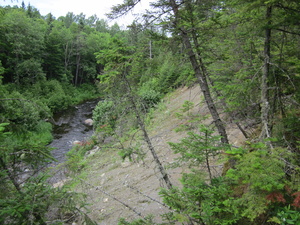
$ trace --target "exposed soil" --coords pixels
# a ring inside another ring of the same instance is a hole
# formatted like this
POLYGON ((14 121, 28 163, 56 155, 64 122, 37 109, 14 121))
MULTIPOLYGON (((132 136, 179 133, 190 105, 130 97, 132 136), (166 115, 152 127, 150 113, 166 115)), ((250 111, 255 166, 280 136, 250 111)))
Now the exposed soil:
MULTIPOLYGON (((83 172, 82 181, 77 187, 77 191, 82 192, 87 194, 87 200, 89 211, 88 216, 100 225, 111 225, 118 224, 119 218, 124 218, 129 221, 143 217, 152 214, 155 222, 162 222, 160 214, 168 212, 169 209, 157 202, 163 202, 159 195, 160 188, 164 186, 158 171, 151 155, 145 146, 141 146, 147 153, 145 159, 139 162, 131 162, 127 159, 123 162, 116 149, 99 146, 98 150, 93 151, 87 156, 88 166, 83 172)), ((156 151, 162 163, 167 168, 167 171, 174 186, 180 186, 179 178, 184 169, 180 168, 172 169, 168 167, 176 158, 169 146, 167 142, 178 142, 185 136, 185 132, 175 132, 174 129, 180 125, 186 123, 186 114, 180 119, 176 115, 180 110, 185 101, 189 101, 194 102, 194 107, 188 112, 189 116, 200 115, 204 118, 201 123, 208 125, 212 123, 208 110, 203 101, 202 95, 198 86, 190 88, 185 87, 179 89, 164 99, 164 103, 160 104, 153 116, 152 122, 148 129, 150 135, 156 151)), ((239 145, 245 140, 242 134, 235 125, 228 122, 227 127, 229 138, 232 144, 239 145)), ((222 172, 222 163, 215 162, 216 173, 222 172)))

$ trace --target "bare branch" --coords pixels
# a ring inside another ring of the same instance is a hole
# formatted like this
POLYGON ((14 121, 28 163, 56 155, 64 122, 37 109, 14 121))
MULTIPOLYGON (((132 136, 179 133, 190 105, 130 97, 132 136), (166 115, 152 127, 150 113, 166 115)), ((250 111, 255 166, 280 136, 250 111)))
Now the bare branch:
POLYGON ((288 31, 283 29, 277 28, 275 28, 275 30, 280 31, 286 33, 300 36, 300 33, 292 32, 293 31, 288 31))
POLYGON ((120 17, 125 15, 135 7, 141 0, 124 0, 123 4, 119 4, 112 7, 110 13, 106 14, 107 15, 109 19, 116 19, 120 17))
POLYGON ((146 197, 151 200, 158 203, 159 204, 169 209, 170 209, 170 207, 163 203, 143 193, 137 189, 132 186, 131 186, 126 183, 124 183, 125 186, 135 191, 139 194, 140 194, 145 197, 146 197))

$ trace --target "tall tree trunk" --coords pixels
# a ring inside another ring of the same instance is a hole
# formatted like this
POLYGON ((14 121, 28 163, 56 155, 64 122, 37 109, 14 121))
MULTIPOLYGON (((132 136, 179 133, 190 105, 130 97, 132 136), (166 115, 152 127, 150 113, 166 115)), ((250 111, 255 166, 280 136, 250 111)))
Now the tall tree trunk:
POLYGON ((271 43, 271 27, 270 27, 272 23, 271 19, 272 13, 272 8, 270 5, 266 10, 266 14, 267 26, 265 30, 264 54, 264 64, 262 72, 261 83, 261 115, 262 129, 260 137, 260 139, 269 138, 271 137, 270 120, 269 122, 270 114, 269 116, 270 109, 268 85, 268 79, 270 71, 270 61, 271 53, 270 55, 271 49, 270 51, 271 43))
POLYGON ((81 37, 79 33, 76 38, 76 66, 75 77, 74 84, 76 87, 78 83, 78 79, 80 70, 81 54, 81 50, 83 46, 82 47, 81 37))
POLYGON ((80 63, 81 57, 79 51, 78 51, 76 55, 76 67, 75 78, 75 82, 74 83, 76 87, 78 83, 79 71, 80 67, 80 63))
MULTIPOLYGON (((182 37, 183 43, 187 51, 187 54, 189 58, 191 63, 197 79, 209 110, 215 124, 219 133, 222 138, 221 139, 222 143, 229 144, 228 138, 224 124, 220 117, 220 116, 217 110, 211 94, 207 80, 207 76, 206 68, 201 57, 200 52, 198 52, 198 59, 195 52, 194 51, 188 34, 183 27, 181 27, 179 28, 181 37, 182 37)), ((170 2, 173 12, 175 16, 175 25, 176 27, 176 22, 180 20, 178 10, 178 6, 174 0, 170 0, 170 2)))
POLYGON ((152 42, 150 39, 149 44, 149 58, 152 59, 152 42))
POLYGON ((64 71, 66 75, 67 73, 67 71, 70 63, 70 59, 73 51, 73 43, 69 44, 69 42, 67 42, 64 48, 65 52, 64 53, 64 71))
MULTIPOLYGON (((234 117, 232 113, 228 109, 224 96, 218 90, 214 89, 217 96, 220 97, 221 97, 220 100, 223 107, 228 113, 232 120, 234 121, 234 117)), ((199 44, 198 39, 194 30, 191 30, 192 34, 193 42, 194 42, 197 55, 197 56, 202 63, 201 53, 199 49, 200 45, 199 44)), ((240 130, 246 139, 247 138, 249 137, 247 133, 242 127, 239 122, 235 122, 235 123, 240 130)), ((214 87, 214 83, 213 81, 208 74, 206 69, 204 68, 205 69, 204 71, 206 78, 207 76, 208 81, 212 87, 214 87)), ((188 4, 188 8, 192 15, 192 7, 191 5, 187 3, 188 4)))
POLYGON ((196 76, 203 94, 211 115, 219 133, 222 137, 221 139, 222 143, 229 144, 228 138, 224 124, 220 117, 215 105, 215 104, 211 95, 205 72, 206 72, 206 68, 201 58, 197 61, 196 57, 189 39, 188 35, 183 32, 182 31, 182 36, 184 41, 184 45, 186 46, 190 60, 194 70, 196 76))

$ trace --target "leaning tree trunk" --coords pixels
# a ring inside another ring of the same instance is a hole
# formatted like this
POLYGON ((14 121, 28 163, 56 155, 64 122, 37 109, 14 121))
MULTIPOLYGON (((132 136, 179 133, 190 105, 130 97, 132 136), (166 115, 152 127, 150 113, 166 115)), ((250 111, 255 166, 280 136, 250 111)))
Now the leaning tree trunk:
MULTIPOLYGON (((207 80, 206 73, 206 68, 201 57, 198 51, 198 59, 195 52, 194 51, 188 34, 183 27, 180 27, 179 30, 184 44, 187 51, 187 54, 189 58, 202 92, 204 96, 207 105, 209 109, 211 115, 219 133, 222 138, 221 139, 222 143, 229 144, 228 138, 224 124, 220 117, 220 116, 217 110, 211 94, 207 80)), ((174 0, 170 0, 171 5, 173 12, 175 16, 175 27, 176 25, 176 21, 179 20, 178 6, 174 0)))
POLYGON ((182 32, 182 36, 184 41, 184 43, 188 51, 188 55, 190 59, 192 65, 196 76, 203 94, 211 115, 219 133, 222 137, 221 139, 222 143, 229 144, 228 138, 224 124, 220 117, 220 116, 216 108, 215 104, 211 95, 205 72, 206 70, 205 66, 203 63, 202 59, 197 60, 194 52, 191 45, 189 38, 186 34, 182 32))
MULTIPOLYGON (((222 105, 223 107, 228 113, 232 120, 234 120, 234 118, 233 114, 229 109, 225 100, 224 96, 216 89, 215 88, 215 92, 216 94, 218 98, 219 96, 222 105)), ((192 31, 193 42, 195 43, 196 51, 197 55, 202 62, 201 56, 201 53, 199 49, 200 44, 199 46, 198 40, 194 31, 192 31)), ((246 139, 247 138, 249 137, 247 133, 242 127, 239 122, 236 121, 235 123, 246 139)), ((208 74, 206 68, 204 71, 205 75, 206 74, 208 81, 212 87, 214 87, 214 83, 213 81, 208 74)))
POLYGON ((134 99, 132 95, 132 93, 130 85, 126 77, 124 77, 126 84, 127 88, 129 91, 129 98, 133 107, 137 120, 138 123, 143 134, 145 142, 147 143, 148 148, 150 151, 158 168, 160 173, 161 173, 163 181, 164 181, 168 189, 170 189, 172 188, 172 184, 167 173, 165 169, 161 163, 155 150, 154 146, 153 146, 147 131, 145 127, 145 125, 140 115, 138 108, 134 99))

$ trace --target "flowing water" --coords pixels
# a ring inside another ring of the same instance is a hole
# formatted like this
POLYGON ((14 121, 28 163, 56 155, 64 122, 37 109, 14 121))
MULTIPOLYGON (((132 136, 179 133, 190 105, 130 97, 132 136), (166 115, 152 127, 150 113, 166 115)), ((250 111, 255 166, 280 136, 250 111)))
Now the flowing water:
MULTIPOLYGON (((53 167, 66 160, 66 154, 72 147, 74 141, 83 141, 89 137, 92 136, 93 132, 92 126, 85 125, 84 122, 87 119, 92 119, 92 112, 97 103, 98 103, 99 99, 95 100, 90 100, 81 104, 68 108, 68 109, 55 114, 53 117, 53 125, 54 123, 53 131, 54 139, 49 146, 53 148, 52 156, 58 161, 50 165, 53 167)), ((56 171, 57 174, 53 177, 54 180, 63 179, 63 171, 56 171)))
POLYGON ((88 126, 84 124, 84 120, 92 118, 92 111, 99 100, 91 100, 70 108, 58 113, 53 116, 54 122, 54 127, 53 131, 54 139, 50 146, 51 147, 56 148, 52 152, 53 157, 59 162, 57 163, 65 162, 66 158, 65 154, 72 148, 72 144, 75 140, 82 141, 89 137, 93 134, 92 126, 88 126))

